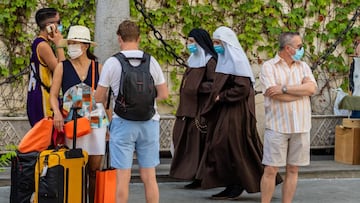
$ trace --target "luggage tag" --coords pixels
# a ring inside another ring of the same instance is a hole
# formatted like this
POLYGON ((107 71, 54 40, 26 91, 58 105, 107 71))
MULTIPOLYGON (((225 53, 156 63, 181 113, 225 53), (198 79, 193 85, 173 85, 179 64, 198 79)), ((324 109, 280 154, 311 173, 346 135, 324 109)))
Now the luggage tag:
POLYGON ((42 177, 46 176, 48 168, 48 165, 45 165, 42 170, 42 172, 40 176, 41 177, 42 177))
POLYGON ((42 177, 46 176, 48 168, 48 157, 50 156, 46 155, 48 156, 45 156, 44 162, 44 166, 42 170, 42 172, 40 176, 41 177, 42 177))

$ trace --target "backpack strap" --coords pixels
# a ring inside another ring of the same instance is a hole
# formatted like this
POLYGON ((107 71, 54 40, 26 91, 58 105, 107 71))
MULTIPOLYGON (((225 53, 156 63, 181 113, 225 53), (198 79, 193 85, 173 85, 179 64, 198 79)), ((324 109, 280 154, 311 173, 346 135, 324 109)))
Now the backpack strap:
POLYGON ((126 63, 130 65, 131 65, 128 58, 126 58, 126 56, 120 52, 119 52, 113 56, 116 58, 117 58, 121 65, 122 71, 120 81, 118 94, 117 99, 120 99, 120 96, 123 95, 123 79, 124 73, 128 72, 127 71, 127 65, 123 65, 126 63))
POLYGON ((127 62, 128 63, 133 67, 135 67, 131 65, 130 60, 141 60, 141 63, 145 62, 146 58, 145 59, 145 55, 149 55, 148 54, 144 52, 143 55, 143 57, 126 57, 123 53, 119 52, 115 54, 114 57, 116 57, 120 62, 120 64, 122 60, 127 62))
POLYGON ((106 106, 105 110, 106 109, 107 111, 110 107, 111 97, 112 92, 112 88, 110 87, 108 92, 108 96, 106 106))

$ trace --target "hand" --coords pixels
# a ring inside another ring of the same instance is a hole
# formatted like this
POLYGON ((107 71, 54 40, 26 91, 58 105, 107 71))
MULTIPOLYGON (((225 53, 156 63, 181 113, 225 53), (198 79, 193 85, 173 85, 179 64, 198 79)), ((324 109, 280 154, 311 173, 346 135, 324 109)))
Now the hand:
POLYGON ((282 94, 282 86, 278 85, 270 87, 265 91, 264 97, 265 96, 271 97, 279 94, 282 94))
POLYGON ((310 77, 305 76, 302 81, 302 84, 309 83, 307 82, 312 82, 310 78, 310 77))
POLYGON ((55 129, 56 129, 60 132, 63 132, 64 121, 63 117, 61 113, 54 113, 54 116, 53 121, 55 129))
POLYGON ((61 47, 65 45, 61 43, 63 43, 63 37, 61 33, 60 33, 58 29, 54 29, 53 34, 53 36, 49 35, 48 36, 49 40, 51 40, 57 47, 61 47))

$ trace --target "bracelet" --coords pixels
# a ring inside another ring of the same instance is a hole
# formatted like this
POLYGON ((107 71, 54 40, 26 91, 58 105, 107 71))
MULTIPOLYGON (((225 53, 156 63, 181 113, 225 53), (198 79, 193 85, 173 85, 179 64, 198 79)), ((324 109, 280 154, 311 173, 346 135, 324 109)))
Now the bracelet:
POLYGON ((63 46, 56 46, 57 49, 62 48, 66 48, 63 46))

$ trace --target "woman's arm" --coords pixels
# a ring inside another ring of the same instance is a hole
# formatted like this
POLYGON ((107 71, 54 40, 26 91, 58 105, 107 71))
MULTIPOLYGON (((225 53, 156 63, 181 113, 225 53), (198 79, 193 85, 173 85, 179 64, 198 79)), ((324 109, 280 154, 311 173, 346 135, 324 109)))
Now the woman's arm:
POLYGON ((63 72, 63 63, 59 63, 56 67, 53 74, 53 78, 52 85, 50 91, 50 104, 52 109, 54 113, 54 127, 59 131, 63 131, 63 129, 64 121, 63 116, 59 107, 59 103, 58 99, 61 86, 62 82, 63 72))

